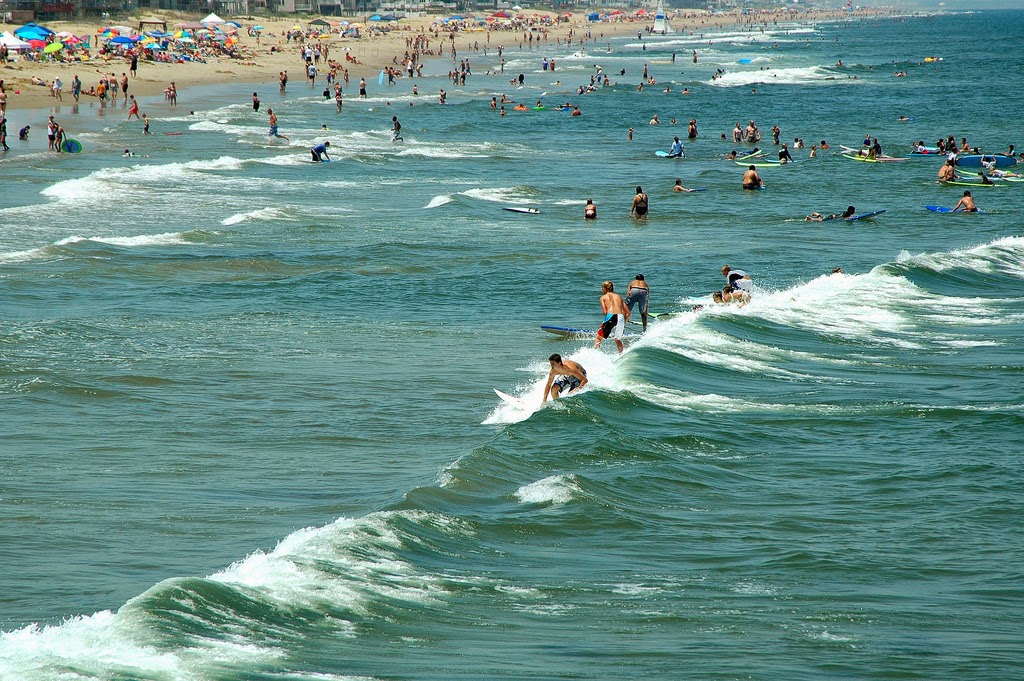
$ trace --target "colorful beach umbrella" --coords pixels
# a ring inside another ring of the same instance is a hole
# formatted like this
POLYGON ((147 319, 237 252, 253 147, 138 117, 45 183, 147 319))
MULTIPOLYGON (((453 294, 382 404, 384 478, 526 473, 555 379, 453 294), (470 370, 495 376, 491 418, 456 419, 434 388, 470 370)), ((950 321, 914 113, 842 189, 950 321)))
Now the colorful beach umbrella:
POLYGON ((65 46, 60 42, 54 42, 45 46, 43 50, 44 53, 52 53, 60 50, 65 46))

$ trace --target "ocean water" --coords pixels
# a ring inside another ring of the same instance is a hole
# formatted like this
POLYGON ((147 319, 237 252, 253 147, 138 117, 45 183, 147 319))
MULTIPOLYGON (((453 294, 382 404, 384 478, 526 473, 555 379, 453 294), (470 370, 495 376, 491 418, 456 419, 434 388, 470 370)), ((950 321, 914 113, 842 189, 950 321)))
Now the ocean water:
MULTIPOLYGON (((974 192, 986 215, 934 215, 925 204, 953 205, 962 190, 935 185, 937 160, 862 165, 832 153, 871 134, 892 154, 951 133, 994 152, 1021 143, 1019 101, 1024 13, 992 12, 828 23, 603 43, 579 52, 551 47, 559 70, 543 74, 538 53, 508 51, 505 76, 476 76, 462 89, 431 79, 346 101, 342 114, 299 81, 281 98, 273 85, 258 88, 291 140, 268 142, 265 114, 250 111, 250 85, 185 92, 176 111, 145 101, 155 134, 145 139, 123 111, 62 107, 58 116, 87 153, 54 157, 39 135, 0 162, 0 400, 0 679, 1014 679, 1024 663, 1022 333, 1024 329, 1024 183, 974 192), (680 313, 656 323, 622 355, 540 332, 540 324, 595 327, 602 280, 624 287, 637 271, 648 276, 654 310, 680 313), (766 192, 744 192, 720 134, 750 120, 834 149, 790 167, 765 169, 766 192), (586 366, 593 388, 530 414, 500 402, 492 387, 536 401, 553 351, 586 366), (745 307, 707 305, 725 263, 749 271, 758 289, 745 307), (502 92, 519 101, 577 102, 582 118, 551 110, 496 116, 487 103, 502 92), (850 206, 888 212, 871 221, 810 223, 802 216, 850 206), (655 158, 692 117, 700 124, 682 162, 655 158), (651 195, 651 216, 641 223, 626 217, 637 183, 651 195), (576 96, 600 63, 617 85, 576 96), (309 164, 307 147, 327 138, 334 163, 309 164), (635 92, 644 62, 660 84, 635 92), (581 220, 586 197, 600 207, 596 224, 581 220), (391 115, 403 122, 404 143, 390 142, 391 115), (676 177, 703 193, 671 193, 676 177), (538 216, 503 212, 506 206, 538 207, 538 216), (522 90, 506 81, 526 73, 522 90)), ((471 56, 478 73, 495 59, 471 56)))

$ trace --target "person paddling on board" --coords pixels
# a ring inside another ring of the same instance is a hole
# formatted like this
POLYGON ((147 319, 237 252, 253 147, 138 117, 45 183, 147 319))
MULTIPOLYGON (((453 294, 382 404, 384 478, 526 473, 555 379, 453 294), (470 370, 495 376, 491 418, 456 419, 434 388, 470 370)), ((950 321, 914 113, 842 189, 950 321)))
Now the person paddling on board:
POLYGON ((324 143, 314 146, 311 150, 312 161, 315 163, 323 162, 325 157, 327 161, 331 160, 326 150, 330 147, 330 141, 325 141, 324 143))
POLYGON ((758 174, 754 165, 750 165, 747 171, 745 171, 742 180, 742 188, 750 190, 757 190, 762 188, 765 186, 763 181, 758 174))
POLYGON ((556 352, 549 357, 550 371, 544 391, 543 404, 550 398, 553 400, 558 398, 563 390, 568 394, 585 386, 588 381, 585 369, 579 363, 572 360, 565 360, 556 352))
POLYGON ((838 214, 832 214, 825 216, 819 213, 815 212, 805 217, 805 220, 819 222, 835 219, 847 219, 853 217, 856 211, 855 206, 849 206, 846 210, 838 214))
POLYGON ((683 158, 684 154, 684 148, 680 138, 676 136, 671 146, 668 157, 671 158, 683 158))
POLYGON ((973 199, 971 191, 965 189, 963 196, 953 208, 952 212, 962 211, 965 212, 978 212, 978 209, 973 199))
POLYGON ((605 315, 604 320, 596 335, 594 349, 600 349, 603 340, 609 336, 613 337, 620 354, 624 351, 624 346, 621 340, 625 323, 630 317, 630 311, 620 295, 614 292, 614 284, 610 281, 606 281, 601 284, 603 294, 600 299, 602 311, 605 315))

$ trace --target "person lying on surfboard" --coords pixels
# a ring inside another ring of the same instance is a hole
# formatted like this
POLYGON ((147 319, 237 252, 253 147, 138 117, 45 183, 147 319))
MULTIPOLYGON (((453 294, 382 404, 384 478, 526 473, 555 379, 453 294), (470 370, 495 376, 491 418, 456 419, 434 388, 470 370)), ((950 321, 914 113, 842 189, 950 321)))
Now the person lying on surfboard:
POLYGON ((585 386, 588 381, 585 369, 579 363, 572 360, 565 360, 556 352, 549 357, 549 362, 551 367, 545 388, 542 404, 548 400, 549 396, 553 400, 558 398, 563 390, 568 394, 585 386))
POLYGON ((825 216, 817 212, 815 212, 805 217, 805 221, 810 221, 821 222, 826 220, 839 219, 846 219, 852 217, 855 213, 855 207, 851 205, 843 212, 839 214, 832 214, 825 216))

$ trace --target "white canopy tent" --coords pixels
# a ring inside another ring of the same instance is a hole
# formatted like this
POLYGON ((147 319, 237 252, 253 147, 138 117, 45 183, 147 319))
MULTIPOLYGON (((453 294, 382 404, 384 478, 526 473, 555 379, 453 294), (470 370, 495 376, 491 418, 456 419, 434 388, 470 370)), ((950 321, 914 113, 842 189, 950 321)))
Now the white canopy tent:
POLYGON ((10 50, 18 51, 19 50, 27 50, 31 49, 31 45, 27 42, 20 39, 8 32, 0 33, 0 45, 5 45, 10 50))
POLYGON ((217 25, 225 23, 225 20, 222 19, 214 13, 211 13, 205 18, 199 22, 205 25, 217 25))

